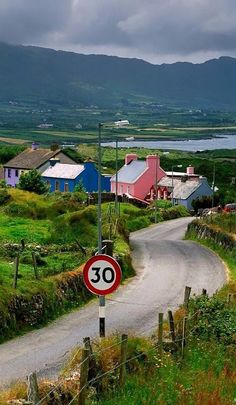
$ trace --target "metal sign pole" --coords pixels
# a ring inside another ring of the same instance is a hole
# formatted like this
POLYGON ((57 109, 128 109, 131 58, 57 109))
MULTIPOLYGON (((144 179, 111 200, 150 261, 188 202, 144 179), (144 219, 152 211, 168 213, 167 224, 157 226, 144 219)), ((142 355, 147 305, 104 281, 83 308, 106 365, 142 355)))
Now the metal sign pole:
POLYGON ((105 296, 100 295, 99 298, 99 336, 101 337, 105 337, 105 296))
POLYGON ((106 254, 100 254, 92 257, 87 261, 84 267, 83 272, 83 276, 84 282, 87 288, 94 294, 99 295, 99 333, 100 337, 105 337, 105 295, 110 294, 117 289, 121 281, 122 276, 122 272, 119 264, 113 257, 106 254))

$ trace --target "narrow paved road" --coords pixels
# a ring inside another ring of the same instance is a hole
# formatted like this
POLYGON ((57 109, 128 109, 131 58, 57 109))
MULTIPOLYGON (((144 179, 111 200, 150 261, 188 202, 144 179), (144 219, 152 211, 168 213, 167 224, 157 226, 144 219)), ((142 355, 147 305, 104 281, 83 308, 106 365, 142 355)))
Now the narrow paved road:
MULTIPOLYGON (((107 300, 106 314, 107 320, 106 326, 108 333, 116 330, 123 332, 150 333, 155 328, 158 312, 166 313, 168 309, 175 309, 183 300, 184 289, 185 285, 192 286, 192 292, 198 294, 204 287, 211 294, 223 285, 226 280, 225 268, 221 261, 207 249, 193 242, 182 240, 187 226, 192 218, 181 218, 156 225, 131 234, 130 240, 133 251, 133 264, 138 274, 128 284, 123 286, 107 300)), ((13 380, 24 377, 30 372, 36 370, 42 375, 55 375, 71 349, 77 344, 81 342, 84 336, 97 337, 98 327, 98 306, 97 301, 90 303, 83 308, 61 318, 44 328, 15 339, 0 346, 0 384, 7 384, 13 380)))

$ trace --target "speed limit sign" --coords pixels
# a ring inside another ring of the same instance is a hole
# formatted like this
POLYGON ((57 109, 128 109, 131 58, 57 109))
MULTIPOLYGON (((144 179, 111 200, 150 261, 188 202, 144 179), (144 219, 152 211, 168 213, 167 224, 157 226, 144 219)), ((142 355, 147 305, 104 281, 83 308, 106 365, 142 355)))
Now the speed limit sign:
POLYGON ((122 274, 120 266, 116 260, 110 256, 103 254, 99 254, 101 255, 94 256, 87 261, 84 267, 83 272, 84 282, 87 288, 93 293, 97 295, 106 295, 111 293, 117 289, 119 285, 121 280, 122 274))

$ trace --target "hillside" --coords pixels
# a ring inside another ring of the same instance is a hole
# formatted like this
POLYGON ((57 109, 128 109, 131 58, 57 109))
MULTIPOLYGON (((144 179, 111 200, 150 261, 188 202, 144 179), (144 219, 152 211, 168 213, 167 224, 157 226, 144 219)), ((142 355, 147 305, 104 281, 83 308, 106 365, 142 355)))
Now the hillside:
POLYGON ((0 102, 26 102, 31 104, 40 103, 50 105, 76 105, 80 106, 95 105, 108 107, 113 107, 146 101, 184 106, 190 106, 234 110, 236 106, 236 59, 228 57, 211 60, 201 64, 181 63, 154 65, 142 60, 100 55, 85 55, 30 46, 16 46, 0 43, 0 85, 1 89, 0 102))

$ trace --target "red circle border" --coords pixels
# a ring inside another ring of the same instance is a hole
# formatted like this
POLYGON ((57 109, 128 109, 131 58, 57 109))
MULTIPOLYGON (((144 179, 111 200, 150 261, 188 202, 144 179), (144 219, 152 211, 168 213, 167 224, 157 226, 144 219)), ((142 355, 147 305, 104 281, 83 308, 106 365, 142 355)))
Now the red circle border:
POLYGON ((121 281, 122 275, 122 273, 121 268, 119 264, 113 257, 103 254, 99 254, 90 258, 86 263, 83 269, 83 276, 85 285, 90 292, 97 295, 106 295, 111 293, 115 291, 118 287, 121 281), (90 282, 88 277, 88 273, 90 268, 92 264, 99 260, 103 260, 107 261, 110 265, 112 265, 116 273, 116 278, 115 282, 111 287, 106 290, 100 290, 95 288, 90 282))

